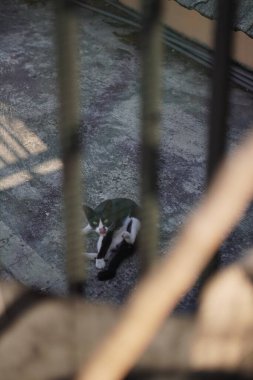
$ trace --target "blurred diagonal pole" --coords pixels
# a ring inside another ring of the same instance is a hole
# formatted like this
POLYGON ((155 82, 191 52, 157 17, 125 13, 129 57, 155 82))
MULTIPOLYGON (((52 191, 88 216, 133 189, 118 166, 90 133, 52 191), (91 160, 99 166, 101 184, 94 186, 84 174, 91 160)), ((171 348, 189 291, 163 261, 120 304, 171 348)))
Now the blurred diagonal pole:
POLYGON ((142 38, 142 119, 142 184, 141 195, 142 217, 142 227, 140 237, 140 248, 142 263, 142 271, 148 270, 156 258, 158 235, 158 213, 157 190, 158 156, 159 134, 160 112, 160 75, 161 53, 161 28, 160 21, 162 2, 161 0, 142 0, 143 17, 142 38))
MULTIPOLYGON (((215 36, 214 68, 213 75, 209 125, 209 137, 208 156, 207 181, 209 185, 218 167, 222 160, 226 150, 227 126, 228 109, 230 89, 230 71, 232 44, 232 34, 233 24, 236 8, 236 0, 217 0, 217 20, 215 36)), ((218 251, 203 274, 203 282, 218 269, 220 262, 220 256, 218 251)))
POLYGON ((71 293, 81 293, 83 286, 85 273, 84 268, 84 261, 82 253, 83 249, 83 240, 81 234, 81 222, 82 214, 80 184, 80 145, 78 136, 79 124, 79 89, 78 82, 77 35, 77 23, 75 11, 75 6, 71 0, 56 0, 56 43, 58 51, 58 66, 60 98, 60 130, 62 149, 63 166, 64 168, 63 184, 65 215, 66 241, 66 269, 69 287, 71 293))

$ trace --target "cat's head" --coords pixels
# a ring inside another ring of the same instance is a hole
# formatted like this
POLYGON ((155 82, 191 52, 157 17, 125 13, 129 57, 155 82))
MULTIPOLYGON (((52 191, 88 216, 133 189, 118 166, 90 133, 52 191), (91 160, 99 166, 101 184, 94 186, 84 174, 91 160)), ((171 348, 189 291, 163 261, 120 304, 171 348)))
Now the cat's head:
POLYGON ((112 205, 109 201, 104 208, 101 210, 93 209, 90 207, 86 205, 82 206, 89 224, 94 231, 98 234, 104 236, 106 235, 109 230, 113 229, 114 223, 111 212, 112 205))

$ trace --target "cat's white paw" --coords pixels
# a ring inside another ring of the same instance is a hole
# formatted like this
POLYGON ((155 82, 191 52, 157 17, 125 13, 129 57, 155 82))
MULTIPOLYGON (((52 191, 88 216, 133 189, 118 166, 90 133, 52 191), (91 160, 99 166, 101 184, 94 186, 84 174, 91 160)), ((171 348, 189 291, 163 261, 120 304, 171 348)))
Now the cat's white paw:
POLYGON ((90 225, 88 224, 87 226, 81 229, 81 233, 82 235, 86 235, 90 232, 91 232, 92 229, 90 225))
POLYGON ((95 253, 91 252, 85 252, 84 254, 87 258, 91 259, 95 259, 97 257, 97 253, 93 252, 95 253))
POLYGON ((105 266, 105 260, 103 259, 96 259, 96 268, 99 269, 103 269, 105 266))
POLYGON ((125 230, 122 234, 122 238, 128 243, 131 244, 133 243, 131 237, 130 233, 126 231, 125 230))

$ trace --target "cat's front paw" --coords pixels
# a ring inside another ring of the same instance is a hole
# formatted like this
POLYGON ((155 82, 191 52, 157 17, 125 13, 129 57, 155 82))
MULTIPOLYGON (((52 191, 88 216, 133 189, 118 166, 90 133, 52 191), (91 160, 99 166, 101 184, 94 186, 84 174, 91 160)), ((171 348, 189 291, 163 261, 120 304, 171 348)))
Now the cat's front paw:
POLYGON ((97 269, 103 269, 105 266, 105 260, 103 259, 96 259, 96 264, 95 264, 97 269))
POLYGON ((133 244, 133 243, 130 233, 126 231, 125 230, 122 234, 122 237, 127 243, 132 244, 133 244))

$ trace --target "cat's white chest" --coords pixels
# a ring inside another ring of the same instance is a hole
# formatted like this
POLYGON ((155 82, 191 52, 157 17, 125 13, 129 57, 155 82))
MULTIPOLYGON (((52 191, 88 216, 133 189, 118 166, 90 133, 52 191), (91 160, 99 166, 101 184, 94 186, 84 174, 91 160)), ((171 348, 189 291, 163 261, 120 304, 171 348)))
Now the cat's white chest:
MULTIPOLYGON (((118 246, 122 241, 123 240, 122 235, 126 230, 126 226, 127 226, 130 220, 130 218, 127 218, 123 225, 119 229, 114 232, 111 244, 108 250, 108 252, 109 252, 118 246)), ((100 236, 97 242, 97 251, 99 252, 101 248, 104 236, 100 236)))
POLYGON ((99 252, 101 248, 102 242, 104 237, 101 235, 98 240, 97 243, 97 252, 99 252))
MULTIPOLYGON (((109 252, 113 249, 117 247, 122 241, 123 240, 122 235, 125 230, 126 232, 126 227, 124 222, 124 225, 114 232, 111 244, 108 251, 109 252)), ((97 243, 97 251, 99 252, 101 248, 103 239, 105 237, 102 235, 100 236, 99 237, 97 243)), ((129 222, 128 220, 127 225, 129 222)))
MULTIPOLYGON (((112 239, 112 241, 108 250, 107 251, 106 255, 110 254, 111 251, 118 248, 118 247, 122 242, 124 240, 131 244, 133 244, 135 240, 140 227, 140 222, 135 218, 133 218, 127 217, 124 222, 122 226, 114 232, 112 239), (131 222, 132 225, 131 230, 131 235, 127 232, 127 228, 130 222, 131 222), (126 236, 127 233, 127 237, 126 236)), ((100 236, 97 243, 97 251, 99 252, 101 248, 103 239, 105 237, 101 236, 100 236)))
POLYGON ((111 250, 115 248, 120 244, 121 244, 122 240, 123 240, 122 235, 125 230, 126 232, 126 228, 124 224, 122 227, 115 231, 113 237, 109 250, 111 250))
MULTIPOLYGON (((123 232, 127 229, 126 228, 123 224, 123 226, 114 232, 113 236, 112 241, 104 257, 106 257, 110 256, 111 252, 121 244, 123 240, 122 236, 123 232)), ((104 258, 100 258, 102 259, 96 259, 96 267, 99 269, 103 269, 105 266, 105 262, 104 258)), ((97 245, 98 252, 99 252, 102 245, 103 237, 104 236, 100 236, 98 240, 97 245)))
MULTIPOLYGON (((128 225, 131 220, 131 218, 129 217, 127 217, 124 222, 122 226, 114 232, 111 244, 108 250, 108 253, 112 251, 112 250, 116 248, 122 243, 123 239, 122 235, 126 230, 128 225)), ((101 248, 102 241, 101 239, 100 246, 101 248)))

